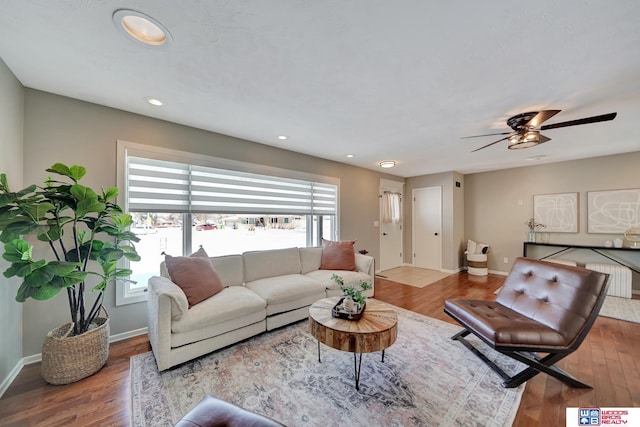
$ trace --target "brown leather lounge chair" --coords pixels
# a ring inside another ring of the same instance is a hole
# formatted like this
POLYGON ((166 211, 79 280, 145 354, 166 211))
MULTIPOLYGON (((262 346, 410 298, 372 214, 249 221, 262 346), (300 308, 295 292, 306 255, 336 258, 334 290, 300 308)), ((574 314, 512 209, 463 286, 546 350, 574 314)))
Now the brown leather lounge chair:
POLYGON ((465 329, 451 338, 463 344, 504 379, 503 386, 509 388, 518 386, 542 371, 573 387, 580 388, 592 388, 553 365, 576 350, 580 346, 593 324, 605 299, 608 283, 608 275, 590 270, 526 258, 517 258, 495 301, 454 299, 445 301, 444 311, 462 325, 465 329), (495 350, 527 365, 525 369, 511 377, 464 338, 471 332, 495 350))
POLYGON ((272 419, 244 409, 225 401, 206 394, 201 401, 173 427, 284 427, 284 425, 272 419))

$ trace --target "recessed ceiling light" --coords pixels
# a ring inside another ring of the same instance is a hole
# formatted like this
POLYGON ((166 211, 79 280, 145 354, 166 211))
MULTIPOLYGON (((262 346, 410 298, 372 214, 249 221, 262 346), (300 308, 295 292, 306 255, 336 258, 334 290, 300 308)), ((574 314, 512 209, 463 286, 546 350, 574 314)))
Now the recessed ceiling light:
POLYGON ((152 97, 146 97, 145 100, 150 104, 156 106, 163 106, 164 104, 162 101, 156 98, 152 97))
POLYGON ((112 18, 119 31, 139 42, 151 46, 163 46, 171 40, 171 35, 167 29, 160 22, 149 16, 133 10, 125 9, 119 9, 114 12, 112 18))
POLYGON ((278 139, 282 140, 286 140, 288 137, 284 135, 280 135, 279 137, 278 135, 278 139))
POLYGON ((348 158, 352 158, 356 156, 353 154, 349 154, 345 156, 348 158))
POLYGON ((391 168, 395 166, 397 162, 393 161, 387 160, 385 161, 381 161, 379 164, 380 167, 385 168, 391 168))

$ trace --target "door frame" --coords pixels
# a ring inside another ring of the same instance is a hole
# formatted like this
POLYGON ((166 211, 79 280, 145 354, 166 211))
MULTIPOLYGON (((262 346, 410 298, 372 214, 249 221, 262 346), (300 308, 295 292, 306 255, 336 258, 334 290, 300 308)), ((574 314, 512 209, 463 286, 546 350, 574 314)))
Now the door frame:
MULTIPOLYGON (((405 215, 404 202, 404 182, 394 181, 381 178, 379 188, 379 212, 378 231, 380 266, 382 266, 383 248, 382 250, 383 242, 381 229, 383 224, 382 211, 382 199, 384 191, 396 192, 401 194, 401 206, 400 235, 399 250, 401 254, 400 259, 400 266, 405 265, 404 242, 404 227, 403 227, 405 215)), ((376 272, 382 271, 379 267, 376 272)))
POLYGON ((416 217, 415 213, 416 197, 416 193, 422 190, 433 189, 438 189, 440 197, 439 233, 440 241, 439 256, 437 262, 437 270, 442 271, 443 240, 442 230, 443 226, 443 187, 440 185, 433 185, 433 186, 414 188, 412 190, 411 207, 412 205, 412 244, 411 263, 415 268, 416 238, 416 217))

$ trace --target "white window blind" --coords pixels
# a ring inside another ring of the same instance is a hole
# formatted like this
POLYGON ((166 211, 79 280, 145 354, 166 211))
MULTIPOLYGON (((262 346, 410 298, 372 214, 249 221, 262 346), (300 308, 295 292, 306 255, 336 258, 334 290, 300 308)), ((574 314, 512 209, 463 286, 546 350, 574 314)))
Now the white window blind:
POLYGON ((188 212, 190 204, 190 176, 189 165, 129 156, 127 160, 127 173, 128 205, 129 211, 156 212, 188 212))
POLYGON ((127 156, 128 210, 134 212, 205 212, 236 213, 320 215, 337 215, 337 186, 330 184, 202 166, 131 156, 127 156))

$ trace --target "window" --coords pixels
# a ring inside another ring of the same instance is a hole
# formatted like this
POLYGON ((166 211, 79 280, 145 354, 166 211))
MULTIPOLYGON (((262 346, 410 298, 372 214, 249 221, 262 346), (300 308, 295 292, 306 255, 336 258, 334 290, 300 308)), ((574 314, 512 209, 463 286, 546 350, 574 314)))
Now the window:
POLYGON ((148 279, 152 276, 157 275, 159 266, 164 259, 163 253, 181 255, 185 252, 183 238, 184 234, 183 225, 185 221, 182 213, 136 212, 131 212, 135 224, 132 229, 141 240, 135 246, 141 257, 141 261, 129 264, 134 273, 130 276, 130 292, 137 293, 146 291, 148 279))
POLYGON ((296 172, 166 150, 118 141, 118 162, 123 181, 122 205, 134 218, 134 230, 142 240, 136 245, 142 261, 129 265, 133 272, 130 282, 122 282, 117 293, 117 305, 146 300, 146 288, 149 277, 157 275, 164 252, 173 255, 189 255, 202 245, 210 256, 236 254, 251 250, 260 250, 301 246, 318 246, 323 238, 337 240, 338 179, 313 176, 296 172))

